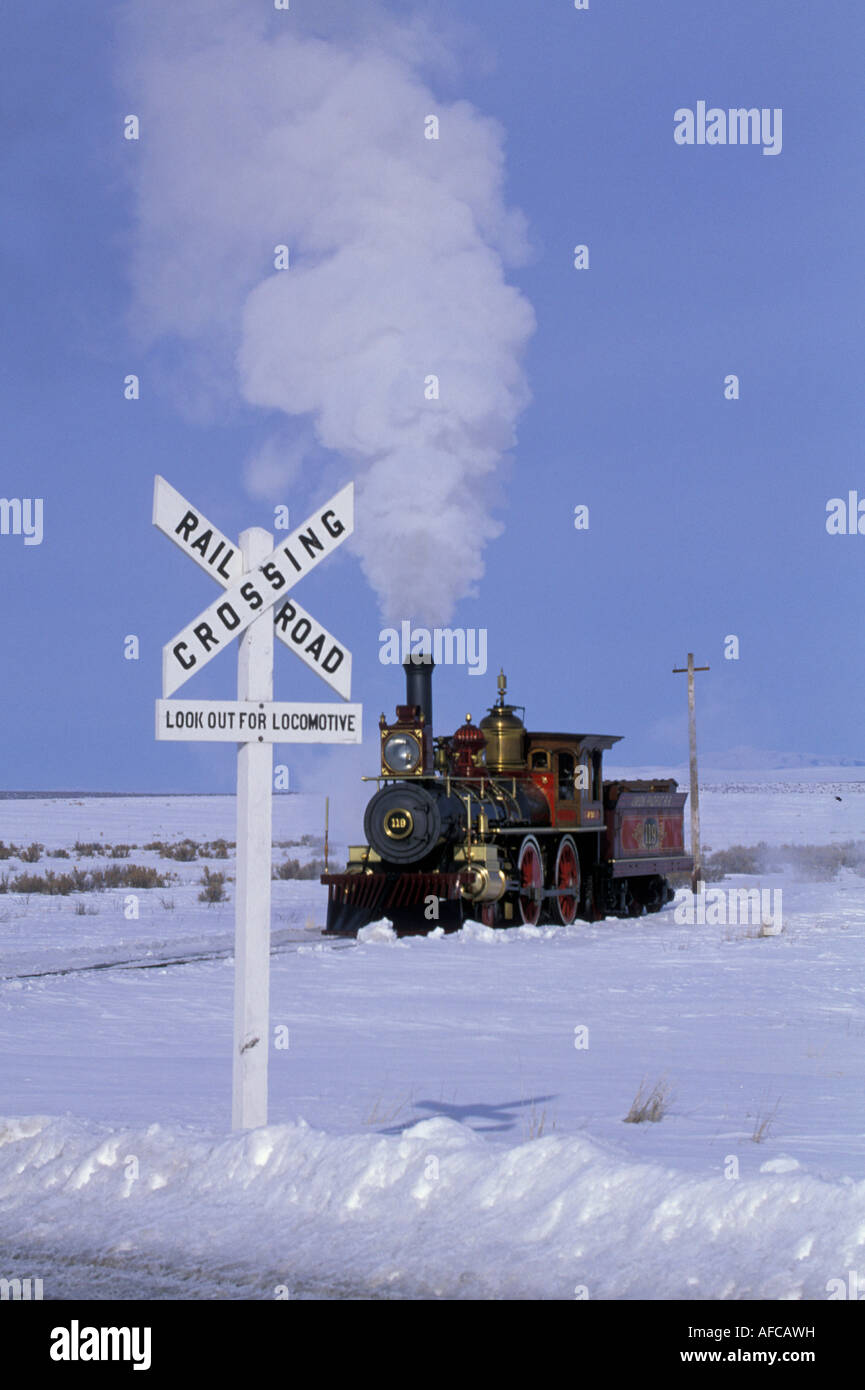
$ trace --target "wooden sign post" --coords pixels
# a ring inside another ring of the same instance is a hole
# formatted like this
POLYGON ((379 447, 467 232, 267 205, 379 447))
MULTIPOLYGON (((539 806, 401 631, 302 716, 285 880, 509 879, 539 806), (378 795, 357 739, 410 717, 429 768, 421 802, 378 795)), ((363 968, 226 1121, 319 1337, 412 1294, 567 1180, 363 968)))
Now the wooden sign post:
POLYGON ((235 904, 235 980, 232 1091, 232 1128, 245 1129, 268 1124, 269 988, 272 815, 272 746, 273 742, 359 743, 362 739, 362 708, 358 706, 273 702, 274 634, 347 701, 350 697, 351 653, 287 594, 296 582, 353 532, 353 488, 351 484, 274 549, 272 534, 258 527, 243 531, 236 546, 160 477, 155 478, 153 522, 218 582, 227 592, 171 641, 163 650, 163 698, 156 703, 156 739, 228 741, 237 743, 237 862, 235 904), (168 697, 237 636, 239 640, 237 701, 198 701, 168 697))
MULTIPOLYGON (((245 1129, 268 1124, 269 978, 271 901, 272 789, 272 743, 246 741, 238 745, 237 760, 234 1035, 232 1091, 232 1129, 245 1129)), ((268 613, 252 622, 240 640, 238 659, 238 701, 270 702, 273 696, 273 626, 268 613)), ((250 528, 239 535, 244 574, 253 572, 273 548, 271 535, 261 528, 250 528)))
POLYGON ((692 892, 697 893, 703 888, 702 871, 702 857, 700 833, 699 798, 695 711, 695 694, 694 675, 695 671, 708 671, 710 666, 695 668, 693 653, 688 653, 687 668, 673 668, 674 674, 687 672, 688 678, 689 748, 690 776, 690 809, 691 849, 694 865, 692 876, 692 892))

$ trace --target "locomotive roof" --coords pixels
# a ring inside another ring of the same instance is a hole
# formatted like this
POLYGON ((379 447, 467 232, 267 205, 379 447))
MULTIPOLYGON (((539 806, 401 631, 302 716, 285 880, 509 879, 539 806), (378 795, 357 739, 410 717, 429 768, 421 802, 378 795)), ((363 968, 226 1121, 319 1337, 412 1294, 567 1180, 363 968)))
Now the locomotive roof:
POLYGON ((624 736, 618 736, 580 733, 527 731, 529 739, 533 741, 552 743, 578 743, 591 749, 609 749, 624 736))

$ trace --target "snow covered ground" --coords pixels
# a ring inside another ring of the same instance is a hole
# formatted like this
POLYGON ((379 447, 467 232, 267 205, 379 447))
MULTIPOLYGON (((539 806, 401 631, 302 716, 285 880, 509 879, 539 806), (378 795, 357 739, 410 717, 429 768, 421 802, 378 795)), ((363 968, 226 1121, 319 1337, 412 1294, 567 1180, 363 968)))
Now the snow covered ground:
MULTIPOLYGON (((369 929, 360 942, 321 938, 326 891, 308 879, 273 882, 271 1127, 242 1136, 229 1134, 233 903, 200 903, 202 861, 180 862, 137 848, 124 860, 74 857, 75 840, 137 844, 234 838, 234 802, 225 797, 0 800, 0 841, 47 846, 39 863, 1 862, 0 874, 142 863, 178 876, 170 885, 136 892, 138 918, 128 917, 130 888, 57 896, 0 894, 0 1277, 43 1277, 46 1297, 273 1297, 827 1298, 827 1283, 856 1271, 865 1287, 865 988, 865 880, 848 869, 824 883, 775 874, 711 886, 783 888, 783 933, 765 938, 750 924, 687 925, 672 909, 641 920, 495 932, 474 925, 455 935, 396 941, 386 928, 369 929), (666 1110, 659 1122, 624 1123, 640 1086, 666 1088, 666 1110)), ((707 845, 865 842, 865 783, 858 768, 708 776, 702 796, 703 838, 707 845)), ((321 835, 321 798, 275 798, 274 841, 321 835)), ((310 844, 274 848, 274 862, 321 853, 310 844)), ((233 876, 233 857, 206 863, 233 876)))

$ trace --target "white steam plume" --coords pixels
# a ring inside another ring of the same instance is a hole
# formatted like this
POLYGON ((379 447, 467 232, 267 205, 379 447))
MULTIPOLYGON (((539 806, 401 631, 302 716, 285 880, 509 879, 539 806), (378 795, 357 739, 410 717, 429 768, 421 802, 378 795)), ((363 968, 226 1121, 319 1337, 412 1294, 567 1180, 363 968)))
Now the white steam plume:
POLYGON ((342 456, 341 472, 359 480, 356 549, 386 618, 442 623, 483 574, 482 546, 501 529, 491 516, 494 471, 515 441, 515 421, 529 398, 519 358, 535 324, 527 299, 505 282, 504 267, 525 253, 522 218, 504 207, 502 131, 464 101, 438 101, 419 76, 423 31, 378 16, 372 32, 316 37, 298 30, 293 10, 276 16, 234 0, 151 0, 128 11, 123 92, 141 118, 134 273, 136 322, 148 342, 172 336, 184 344, 185 377, 194 363, 199 389, 224 396, 233 372, 245 401, 299 419, 294 436, 280 431, 246 467, 249 489, 271 496, 323 447, 342 456), (274 246, 290 247, 291 269, 273 270, 274 246), (425 118, 438 116, 440 139, 425 139, 425 118), (436 375, 440 399, 425 399, 425 380, 436 375))

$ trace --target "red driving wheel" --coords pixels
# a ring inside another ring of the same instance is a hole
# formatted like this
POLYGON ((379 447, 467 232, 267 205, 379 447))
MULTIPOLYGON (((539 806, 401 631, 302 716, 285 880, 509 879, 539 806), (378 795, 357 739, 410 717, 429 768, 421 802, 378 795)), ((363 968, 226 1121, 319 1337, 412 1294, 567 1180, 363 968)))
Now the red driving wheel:
POLYGON ((521 886, 518 899, 520 914, 524 924, 536 925, 541 915, 543 882, 543 863, 540 848, 536 839, 530 836, 524 839, 519 852, 518 863, 518 875, 521 886))
POLYGON ((558 849, 555 871, 555 884, 559 895, 555 898, 557 918, 562 925, 572 924, 577 915, 580 896, 580 873, 578 852, 572 836, 565 836, 558 849))

